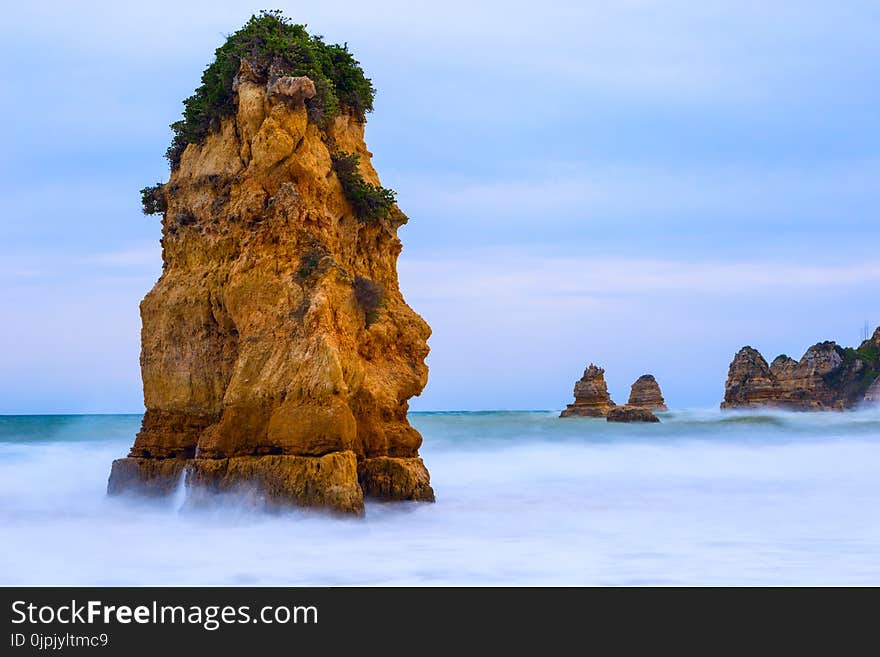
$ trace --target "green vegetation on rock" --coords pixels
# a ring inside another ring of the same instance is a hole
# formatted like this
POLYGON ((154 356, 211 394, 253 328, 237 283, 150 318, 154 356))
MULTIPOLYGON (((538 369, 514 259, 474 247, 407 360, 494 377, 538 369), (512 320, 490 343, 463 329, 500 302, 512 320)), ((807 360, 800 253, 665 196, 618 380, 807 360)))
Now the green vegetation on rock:
POLYGON ((149 215, 163 213, 166 209, 165 200, 162 183, 156 183, 155 185, 146 187, 140 190, 142 205, 142 209, 143 213, 149 215))
POLYGON ((316 96, 306 101, 310 120, 323 127, 340 111, 347 111, 361 119, 372 109, 375 90, 346 45, 326 44, 320 36, 309 36, 305 25, 294 24, 277 9, 255 15, 239 30, 228 37, 225 43, 215 51, 215 59, 204 71, 200 85, 184 103, 183 119, 171 125, 174 135, 166 154, 172 168, 176 167, 187 144, 200 142, 212 130, 218 127, 222 118, 231 115, 235 109, 233 82, 244 59, 255 75, 266 80, 282 76, 307 76, 315 83, 316 96))
POLYGON ((822 376, 825 382, 833 388, 839 386, 845 374, 852 371, 857 361, 861 361, 864 369, 858 370, 858 376, 856 389, 861 395, 869 388, 871 384, 880 374, 880 351, 876 345, 867 341, 858 348, 835 346, 842 359, 841 367, 822 376))
POLYGON ((873 363, 875 367, 880 367, 880 348, 878 348, 876 344, 867 341, 857 349, 858 354, 869 363, 873 363))
POLYGON ((313 274, 318 272, 325 271, 328 265, 325 261, 329 253, 326 245, 317 240, 313 245, 304 252, 300 259, 299 266, 297 273, 301 279, 307 279, 313 274))
POLYGON ((397 193, 390 189, 368 183, 363 178, 359 170, 359 155, 343 152, 336 152, 332 158, 334 171, 339 179, 346 198, 352 206, 358 219, 365 222, 375 221, 389 217, 393 211, 397 193))

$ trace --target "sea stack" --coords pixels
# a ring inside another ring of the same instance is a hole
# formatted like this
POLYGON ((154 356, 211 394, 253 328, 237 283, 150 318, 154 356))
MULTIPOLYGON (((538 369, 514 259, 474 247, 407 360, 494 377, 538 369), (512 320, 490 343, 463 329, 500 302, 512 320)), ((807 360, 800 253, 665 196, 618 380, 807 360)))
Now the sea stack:
POLYGON ((575 383, 574 390, 574 403, 569 405, 561 412, 560 417, 605 417, 615 405, 609 395, 604 377, 604 369, 598 367, 591 363, 586 369, 582 378, 575 383))
POLYGON ((407 421, 408 400, 425 388, 430 327, 403 301, 395 266, 402 247, 396 231, 408 220, 395 204, 393 191, 382 188, 364 140, 365 112, 371 111, 373 88, 346 47, 325 44, 274 12, 264 12, 230 37, 202 78, 203 84, 189 100, 169 152, 170 180, 143 191, 145 212, 162 213, 162 275, 141 304, 142 332, 141 364, 146 413, 128 457, 114 461, 107 491, 171 492, 185 473, 186 488, 220 492, 246 486, 271 503, 320 507, 344 513, 362 514, 365 495, 387 500, 434 501, 428 471, 417 453, 423 438, 407 421), (290 50, 265 50, 268 37, 290 50))
POLYGON ((659 385, 653 375, 649 374, 644 374, 633 383, 627 405, 629 406, 647 409, 653 411, 664 411, 668 410, 659 385))
POLYGON ((730 366, 721 409, 754 408, 766 407, 806 411, 843 410, 855 407, 867 401, 876 393, 875 383, 880 375, 880 328, 857 348, 845 348, 829 341, 818 343, 810 347, 799 361, 784 355, 777 356, 770 365, 758 351, 748 346, 739 350, 730 366))

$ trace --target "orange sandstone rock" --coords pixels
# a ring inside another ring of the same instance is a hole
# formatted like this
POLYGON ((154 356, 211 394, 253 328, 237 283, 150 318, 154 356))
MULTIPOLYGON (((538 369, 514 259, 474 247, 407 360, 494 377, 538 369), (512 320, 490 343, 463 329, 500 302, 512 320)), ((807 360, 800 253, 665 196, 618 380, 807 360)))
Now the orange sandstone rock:
POLYGON ((108 489, 112 494, 134 489, 168 493, 186 468, 188 486, 225 491, 243 483, 256 485, 273 501, 361 513, 364 494, 390 499, 434 500, 427 470, 417 454, 422 438, 407 421, 408 399, 420 393, 427 382, 428 325, 406 304, 398 286, 396 262, 402 246, 396 231, 406 219, 396 208, 389 219, 359 221, 332 167, 331 155, 338 151, 358 154, 360 172, 367 183, 380 184, 364 140, 364 122, 343 111, 324 129, 309 120, 304 101, 316 92, 309 78, 279 78, 269 85, 244 63, 235 82, 235 110, 198 144, 189 144, 163 190, 163 275, 141 303, 142 331, 141 363, 146 413, 128 458, 114 462, 108 489), (364 309, 356 298, 355 280, 364 278, 383 292, 379 307, 364 309))

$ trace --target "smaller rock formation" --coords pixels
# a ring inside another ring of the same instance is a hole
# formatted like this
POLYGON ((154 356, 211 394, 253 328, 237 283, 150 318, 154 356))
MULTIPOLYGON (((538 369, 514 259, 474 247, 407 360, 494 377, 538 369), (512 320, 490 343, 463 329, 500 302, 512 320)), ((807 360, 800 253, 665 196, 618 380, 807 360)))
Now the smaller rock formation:
POLYGON ((722 409, 772 407, 803 411, 843 410, 855 407, 878 396, 877 378, 880 373, 880 327, 857 348, 845 348, 829 341, 818 343, 810 347, 799 361, 781 354, 769 365, 758 351, 748 346, 741 348, 730 365, 722 409))
POLYGON ((609 395, 604 377, 604 369, 598 367, 591 363, 586 369, 582 378, 574 385, 574 404, 569 404, 559 417, 605 417, 615 405, 609 395))
POLYGON ((629 400, 627 406, 642 408, 650 410, 664 411, 668 410, 660 388, 654 376, 650 374, 646 374, 639 377, 632 385, 629 400))
POLYGON ((609 411, 606 418, 607 422, 631 423, 635 422, 656 423, 660 422, 659 418, 648 408, 627 405, 615 407, 609 411))

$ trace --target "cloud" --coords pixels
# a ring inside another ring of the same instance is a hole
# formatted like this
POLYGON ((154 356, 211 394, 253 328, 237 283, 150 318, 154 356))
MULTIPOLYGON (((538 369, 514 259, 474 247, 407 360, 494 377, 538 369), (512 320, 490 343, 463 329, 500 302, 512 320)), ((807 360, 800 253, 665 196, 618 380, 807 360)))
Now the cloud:
POLYGON ((87 264, 92 264, 112 267, 140 269, 146 267, 154 269, 161 266, 161 248, 158 244, 150 243, 116 251, 96 254, 82 258, 80 262, 87 264))
POLYGON ((811 294, 841 288, 880 286, 880 262, 809 264, 767 262, 713 262, 683 261, 641 258, 585 257, 536 257, 519 251, 471 251, 466 258, 431 260, 403 257, 400 263, 401 279, 409 297, 438 301, 467 300, 476 303, 520 302, 527 298, 552 305, 571 297, 589 298, 597 301, 636 296, 686 295, 699 294, 721 299, 729 297, 770 298, 793 293, 811 294))
POLYGON ((526 162, 519 171, 491 178, 451 174, 391 172, 389 178, 400 192, 400 202, 413 216, 441 214, 449 219, 478 217, 482 226, 509 226, 513 220, 534 224, 537 220, 545 230, 591 219, 606 222, 620 216, 637 217, 641 223, 699 215, 703 229, 714 222, 727 222, 732 215, 742 222, 757 217, 762 223, 786 221, 795 214, 802 220, 817 218, 824 222, 856 206, 875 207, 880 203, 880 190, 875 182, 880 176, 880 161, 873 159, 836 163, 788 165, 712 165, 688 163, 630 165, 607 162, 526 162))
MULTIPOLYGON (((55 249, 27 250, 5 256, 0 267, 0 296, 13 300, 10 304, 19 309, 19 301, 27 297, 29 306, 42 299, 47 305, 51 305, 56 297, 68 298, 78 296, 85 285, 91 291, 106 288, 124 288, 136 291, 141 297, 161 273, 161 249, 158 244, 151 243, 131 246, 117 250, 89 254, 55 249)), ((135 306, 138 296, 133 296, 131 303, 135 306)), ((17 320, 25 321, 20 315, 17 320)))
POLYGON ((401 285, 407 301, 432 327, 429 387, 411 406, 416 409, 558 408, 569 400, 571 385, 589 361, 602 365, 615 399, 625 394, 634 379, 647 371, 656 374, 673 406, 715 406, 722 398, 724 377, 733 354, 746 343, 771 356, 780 353, 800 354, 811 344, 827 338, 855 345, 863 320, 876 321, 876 290, 880 288, 880 266, 873 260, 850 262, 707 261, 616 257, 558 257, 521 249, 462 252, 457 257, 432 260, 403 256, 399 266, 401 285))
MULTIPOLYGON (((850 67, 877 53, 870 18, 871 4, 860 2, 832 5, 817 0, 794 3, 767 3, 708 0, 704 2, 642 0, 611 3, 553 0, 544 3, 452 0, 446 3, 389 0, 384 2, 358 2, 325 4, 280 2, 287 15, 334 41, 348 41, 378 67, 417 67, 425 71, 456 71, 473 78, 476 70, 519 80, 524 100, 541 79, 585 89, 657 95, 674 102, 698 96, 708 100, 765 97, 777 86, 795 78, 808 79, 817 67, 829 67, 834 51, 813 47, 839 33, 847 38, 836 40, 849 56, 850 67)), ((8 7, 0 33, 8 43, 44 42, 69 52, 96 53, 96 44, 115 61, 170 63, 197 57, 201 61, 253 11, 232 0, 173 2, 167 0, 135 5, 104 1, 81 3, 58 2, 20 3, 8 7)))

